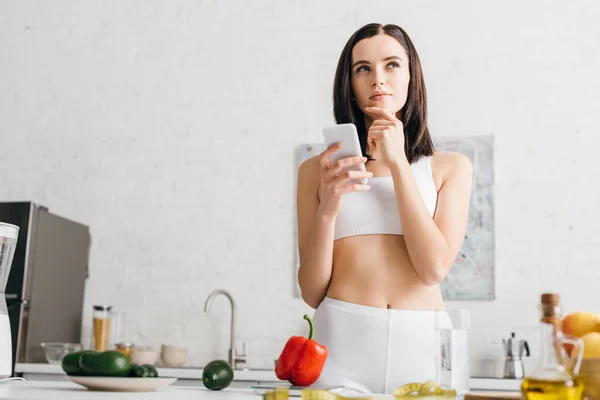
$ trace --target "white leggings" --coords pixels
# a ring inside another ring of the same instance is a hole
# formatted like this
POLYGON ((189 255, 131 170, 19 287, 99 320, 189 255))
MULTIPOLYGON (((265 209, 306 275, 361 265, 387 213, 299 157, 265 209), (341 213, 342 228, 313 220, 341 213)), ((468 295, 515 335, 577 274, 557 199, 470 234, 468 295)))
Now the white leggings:
POLYGON ((388 394, 398 387, 408 383, 435 380, 436 376, 434 343, 435 311, 397 310, 364 306, 337 300, 326 297, 318 307, 313 317, 315 328, 314 339, 328 348, 328 356, 323 370, 316 384, 326 386, 338 386, 363 393, 388 394))

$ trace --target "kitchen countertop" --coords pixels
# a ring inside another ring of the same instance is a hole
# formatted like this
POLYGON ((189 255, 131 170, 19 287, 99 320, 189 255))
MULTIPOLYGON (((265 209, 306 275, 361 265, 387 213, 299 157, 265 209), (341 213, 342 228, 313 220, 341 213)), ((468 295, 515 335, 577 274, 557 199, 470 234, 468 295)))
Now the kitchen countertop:
MULTIPOLYGON (((30 400, 95 399, 130 400, 134 398, 143 399, 162 399, 177 400, 181 399, 208 400, 218 399, 239 400, 262 400, 263 396, 256 392, 251 388, 227 388, 220 391, 213 391, 200 387, 176 387, 177 381, 171 386, 152 392, 135 393, 131 392, 114 392, 90 391, 83 387, 71 382, 11 381, 7 382, 0 382, 0 399, 30 400)), ((385 399, 395 399, 390 395, 379 395, 371 397, 385 399)))
MULTIPOLYGON (((486 377, 472 377, 470 380, 470 386, 472 390, 519 391, 522 380, 516 379, 509 379, 486 377)), ((14 370, 18 373, 26 374, 55 376, 58 378, 65 375, 60 366, 56 364, 38 363, 17 363, 14 370)), ((261 369, 251 369, 247 370, 236 370, 234 373, 234 381, 239 382, 280 382, 273 370, 261 369)), ((159 366, 157 369, 159 376, 171 377, 175 377, 181 380, 197 380, 201 386, 202 368, 186 367, 188 368, 164 368, 159 366)))
POLYGON ((174 400, 185 399, 204 400, 217 399, 240 400, 259 400, 263 397, 249 388, 245 389, 227 388, 221 391, 211 391, 201 387, 181 387, 171 386, 152 392, 135 393, 90 391, 83 387, 71 382, 9 381, 11 382, 0 382, 0 399, 31 400, 86 399, 105 399, 118 400, 145 399, 165 399, 174 400))

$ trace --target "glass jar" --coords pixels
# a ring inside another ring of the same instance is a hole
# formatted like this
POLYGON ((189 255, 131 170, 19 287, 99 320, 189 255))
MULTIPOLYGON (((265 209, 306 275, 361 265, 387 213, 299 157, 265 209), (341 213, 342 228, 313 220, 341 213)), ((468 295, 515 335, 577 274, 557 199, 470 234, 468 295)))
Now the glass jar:
POLYGON ((527 400, 582 400, 585 388, 584 382, 578 376, 582 358, 582 351, 577 351, 577 357, 574 367, 570 365, 569 358, 564 345, 569 344, 583 350, 583 341, 579 338, 566 335, 561 331, 562 312, 559 295, 555 293, 544 293, 541 297, 540 340, 540 355, 537 368, 526 375, 522 382, 521 389, 522 397, 527 400))
POLYGON ((131 354, 134 348, 134 344, 130 342, 120 342, 122 343, 117 343, 115 346, 117 351, 118 351, 122 353, 128 357, 131 358, 131 354))
POLYGON ((93 305, 93 349, 100 352, 107 350, 109 338, 110 338, 112 314, 111 315, 112 306, 104 305, 93 305))

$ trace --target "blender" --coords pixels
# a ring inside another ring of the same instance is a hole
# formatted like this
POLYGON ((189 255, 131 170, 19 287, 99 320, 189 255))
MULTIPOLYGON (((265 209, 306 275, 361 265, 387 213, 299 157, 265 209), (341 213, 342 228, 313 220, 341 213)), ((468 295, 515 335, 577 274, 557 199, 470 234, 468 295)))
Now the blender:
POLYGON ((12 349, 11 330, 5 294, 6 287, 12 263, 17 241, 19 230, 18 226, 0 222, 0 379, 12 376, 12 349))

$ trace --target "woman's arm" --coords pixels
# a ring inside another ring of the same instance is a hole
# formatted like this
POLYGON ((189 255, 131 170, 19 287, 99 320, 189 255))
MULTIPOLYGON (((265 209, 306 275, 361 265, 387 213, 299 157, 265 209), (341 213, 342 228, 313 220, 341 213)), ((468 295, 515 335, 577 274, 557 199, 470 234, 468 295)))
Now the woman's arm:
POLYGON ((404 134, 403 123, 387 110, 379 107, 366 107, 365 111, 373 120, 368 132, 369 151, 389 167, 393 179, 397 203, 409 257, 418 275, 426 285, 436 285, 446 277, 462 244, 467 225, 472 181, 472 164, 466 156, 456 153, 437 153, 433 158, 435 162, 435 173, 440 172, 442 183, 438 193, 438 200, 435 215, 432 219, 423 201, 415 181, 404 150, 404 134))
POLYGON ((317 157, 312 158, 303 162, 299 169, 298 176, 297 201, 298 241, 300 260, 298 279, 304 301, 309 305, 316 309, 325 296, 332 276, 335 221, 342 204, 342 197, 345 193, 369 190, 369 186, 360 184, 349 184, 347 181, 358 178, 367 178, 373 175, 369 172, 347 170, 347 167, 366 163, 366 157, 349 157, 339 160, 332 165, 329 157, 341 147, 338 143, 331 145, 317 157))
POLYGON ((320 172, 320 166, 317 158, 313 158, 302 163, 298 172, 297 203, 298 242, 300 265, 298 272, 298 278, 303 300, 310 306, 316 309, 325 296, 332 274, 333 246, 335 219, 326 216, 319 212, 318 188, 320 172))
POLYGON ((436 169, 440 168, 442 183, 438 195, 437 205, 434 218, 432 219, 423 201, 419 190, 413 177, 410 166, 405 158, 401 158, 390 167, 393 178, 398 207, 409 256, 418 275, 426 285, 435 285, 442 281, 447 275, 462 244, 467 227, 472 181, 472 165, 469 159, 461 154, 444 152, 434 155, 436 169))

